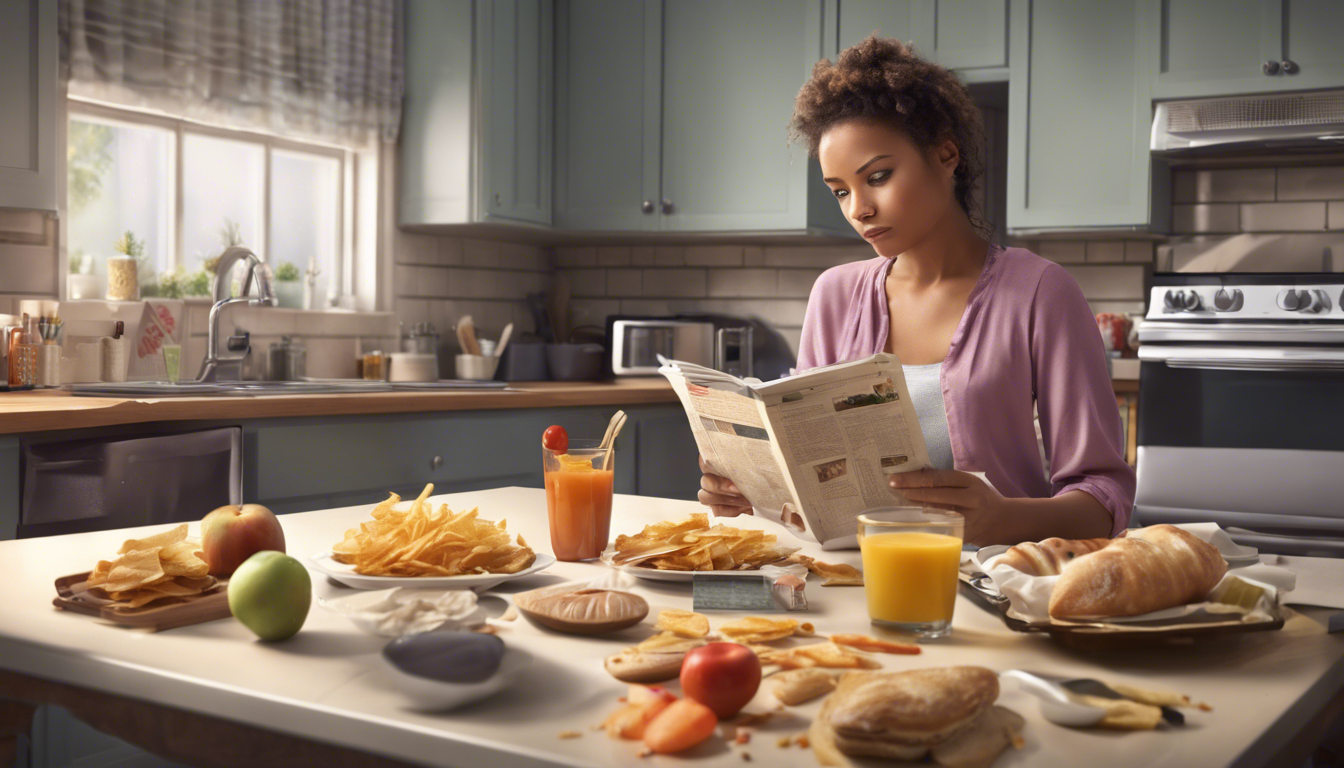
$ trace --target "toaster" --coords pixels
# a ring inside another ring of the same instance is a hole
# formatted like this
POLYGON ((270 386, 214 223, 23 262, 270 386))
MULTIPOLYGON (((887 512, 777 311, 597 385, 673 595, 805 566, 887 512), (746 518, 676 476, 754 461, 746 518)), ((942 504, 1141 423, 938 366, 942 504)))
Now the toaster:
POLYGON ((659 367, 658 354, 668 358, 710 367, 714 366, 715 328, 713 323, 707 322, 661 318, 610 318, 609 323, 609 340, 611 371, 618 376, 656 375, 659 367))

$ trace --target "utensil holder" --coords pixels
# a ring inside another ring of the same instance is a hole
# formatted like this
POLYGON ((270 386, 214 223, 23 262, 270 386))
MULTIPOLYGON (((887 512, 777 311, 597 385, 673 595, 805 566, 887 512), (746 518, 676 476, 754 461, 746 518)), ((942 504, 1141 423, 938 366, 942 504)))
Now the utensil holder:
POLYGON ((126 338, 102 337, 100 341, 101 349, 101 368, 100 377, 103 382, 122 382, 126 381, 128 359, 126 338))
POLYGON ((565 381, 597 380, 602 378, 603 347, 598 344, 547 344, 546 349, 547 362, 552 380, 565 381))
POLYGON ((541 343, 525 343, 511 342, 507 347, 497 370, 496 379, 504 381, 544 381, 550 378, 547 362, 546 345, 541 343))
POLYGON ((479 355, 459 354, 455 356, 456 368, 456 375, 457 379, 476 380, 492 380, 500 358, 479 355))

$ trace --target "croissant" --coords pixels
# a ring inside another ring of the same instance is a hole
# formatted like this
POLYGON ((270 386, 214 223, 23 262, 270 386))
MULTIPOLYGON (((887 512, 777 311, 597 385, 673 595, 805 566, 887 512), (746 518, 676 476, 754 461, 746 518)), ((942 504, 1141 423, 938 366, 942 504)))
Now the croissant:
POLYGON ((1050 617, 1062 619, 1078 619, 1137 615, 1199 601, 1205 598, 1226 572, 1227 565, 1217 548, 1178 528, 1168 525, 1156 525, 1132 531, 1124 538, 1114 540, 1103 548, 1074 560, 1063 571, 1052 590, 1048 610, 1050 617))
POLYGON ((1074 558, 1096 551, 1111 544, 1113 540, 1108 538, 1099 538, 1080 540, 1068 540, 1060 538, 1050 538, 1040 542, 1023 542, 1012 547, 997 558, 996 565, 1005 565, 1034 576, 1046 576, 1059 575, 1074 558))

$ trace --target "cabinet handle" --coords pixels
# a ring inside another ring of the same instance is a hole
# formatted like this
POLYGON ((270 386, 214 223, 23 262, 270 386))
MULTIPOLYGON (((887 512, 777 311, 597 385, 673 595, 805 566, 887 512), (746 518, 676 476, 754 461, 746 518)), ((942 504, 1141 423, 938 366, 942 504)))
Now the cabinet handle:
POLYGON ((654 212, 655 208, 653 201, 649 200, 644 200, 641 206, 641 211, 645 214, 650 214, 654 212))
POLYGON ((673 203, 670 198, 663 198, 661 201, 661 210, 663 214, 671 214, 673 211, 673 203))
POLYGON ((1283 73, 1289 75, 1295 75, 1299 70, 1298 64, 1291 60, 1284 60, 1281 65, 1283 73))
POLYGON ((435 455, 431 460, 431 468, 435 470, 439 469, 443 464, 443 458, 439 455, 435 455))
POLYGON ((1280 63, 1276 61, 1266 61, 1262 66, 1262 70, 1265 75, 1270 75, 1270 76, 1278 74, 1280 67, 1280 63))

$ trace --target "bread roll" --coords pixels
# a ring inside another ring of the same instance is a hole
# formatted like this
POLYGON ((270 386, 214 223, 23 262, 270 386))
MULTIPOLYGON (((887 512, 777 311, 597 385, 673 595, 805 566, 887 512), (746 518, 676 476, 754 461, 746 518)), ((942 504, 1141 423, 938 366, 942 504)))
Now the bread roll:
POLYGON ((1226 563, 1217 548, 1174 526, 1157 525, 1135 530, 1095 552, 1077 558, 1064 569, 1052 590, 1048 610, 1051 617, 1061 619, 1087 619, 1137 615, 1199 601, 1205 598, 1226 572, 1226 563))
POLYGON ((1098 538, 1082 540, 1068 540, 1060 538, 1050 538, 1040 542, 1024 542, 1014 546, 995 559, 995 565, 1006 565, 1033 576, 1044 576, 1059 575, 1067 565, 1077 557, 1097 551, 1111 544, 1115 540, 1108 538, 1098 538))
POLYGON ((980 667, 964 666, 920 669, 901 672, 847 673, 828 701, 829 710, 825 718, 839 751, 849 755, 868 755, 905 760, 919 760, 935 745, 943 743, 968 726, 998 698, 999 690, 997 673, 980 667))

